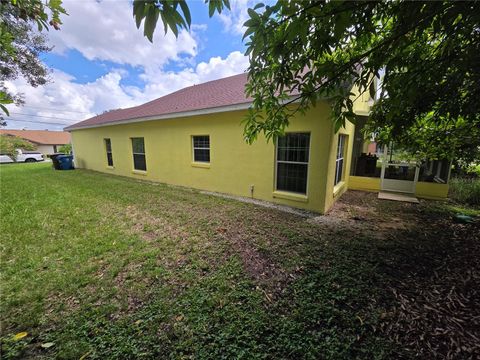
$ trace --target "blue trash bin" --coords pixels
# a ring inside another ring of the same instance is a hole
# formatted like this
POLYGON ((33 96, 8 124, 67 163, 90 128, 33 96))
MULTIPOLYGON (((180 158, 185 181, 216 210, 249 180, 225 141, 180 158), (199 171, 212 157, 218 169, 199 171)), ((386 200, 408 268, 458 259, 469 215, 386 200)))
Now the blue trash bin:
POLYGON ((74 169, 73 162, 73 155, 60 155, 56 157, 56 161, 58 161, 59 165, 59 170, 70 170, 74 169))

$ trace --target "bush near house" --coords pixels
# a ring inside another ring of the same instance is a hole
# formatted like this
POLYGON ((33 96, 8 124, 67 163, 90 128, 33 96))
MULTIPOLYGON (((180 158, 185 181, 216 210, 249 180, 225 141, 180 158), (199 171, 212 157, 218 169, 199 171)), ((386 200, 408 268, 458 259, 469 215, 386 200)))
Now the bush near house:
POLYGON ((71 154, 72 150, 72 145, 70 144, 65 144, 58 148, 58 152, 67 154, 71 154))
POLYGON ((460 203, 473 205, 480 206, 480 178, 476 177, 455 177, 450 180, 449 196, 454 200, 460 203))

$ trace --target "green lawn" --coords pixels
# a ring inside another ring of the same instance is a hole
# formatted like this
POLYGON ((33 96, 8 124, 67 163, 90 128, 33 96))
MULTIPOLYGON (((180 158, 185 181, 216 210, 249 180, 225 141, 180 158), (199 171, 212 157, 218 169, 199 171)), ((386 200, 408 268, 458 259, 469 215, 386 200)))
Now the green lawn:
MULTIPOLYGON (((106 175, 83 170, 53 171, 48 164, 0 165, 1 197, 1 306, 2 358, 55 358, 78 359, 157 358, 331 359, 413 357, 414 353, 428 354, 428 348, 417 349, 411 340, 411 335, 433 337, 430 319, 418 320, 413 330, 407 332, 409 306, 417 306, 434 283, 440 295, 469 268, 475 275, 460 295, 468 297, 470 286, 479 288, 478 273, 478 223, 465 225, 452 223, 452 207, 428 201, 418 205, 377 201, 374 194, 348 192, 328 217, 313 219, 245 203, 202 194, 194 190, 106 175), (401 294, 419 301, 402 305, 401 294), (27 336, 15 341, 13 335, 26 331, 27 336)), ((459 355, 479 352, 462 334, 463 351, 458 345, 459 355)), ((462 302, 472 317, 479 312, 476 300, 462 302)), ((469 333, 479 336, 473 322, 469 333)), ((458 329, 440 339, 459 335, 458 329)), ((446 353, 450 348, 440 346, 438 351, 446 353)))

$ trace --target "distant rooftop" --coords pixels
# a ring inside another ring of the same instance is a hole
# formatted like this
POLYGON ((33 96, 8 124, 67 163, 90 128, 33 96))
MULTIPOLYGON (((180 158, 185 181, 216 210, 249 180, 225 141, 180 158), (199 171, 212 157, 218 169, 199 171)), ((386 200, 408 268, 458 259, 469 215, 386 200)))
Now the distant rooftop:
POLYGON ((31 142, 41 145, 61 145, 70 143, 71 137, 68 132, 59 131, 37 130, 20 130, 0 129, 0 134, 7 134, 20 137, 25 139, 31 142))

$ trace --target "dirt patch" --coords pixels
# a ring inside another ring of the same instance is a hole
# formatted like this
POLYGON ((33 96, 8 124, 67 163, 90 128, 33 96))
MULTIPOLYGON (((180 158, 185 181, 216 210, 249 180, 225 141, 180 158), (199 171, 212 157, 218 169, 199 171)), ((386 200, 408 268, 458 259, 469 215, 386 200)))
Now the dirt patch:
POLYGON ((289 206, 277 204, 270 202, 257 199, 238 196, 214 192, 206 191, 201 191, 200 193, 208 195, 215 196, 227 199, 231 199, 242 202, 252 204, 266 208, 278 210, 287 213, 297 215, 302 217, 309 218, 316 216, 316 214, 312 212, 306 210, 295 208, 289 206))
MULTIPOLYGON (((271 298, 284 289, 287 281, 293 278, 277 264, 260 251, 255 244, 255 237, 263 236, 256 233, 254 229, 247 225, 248 221, 236 213, 241 218, 233 218, 228 204, 221 208, 217 206, 205 206, 201 204, 180 204, 171 211, 188 213, 190 225, 196 223, 208 224, 208 228, 201 231, 201 244, 197 244, 194 234, 189 233, 181 224, 169 222, 162 218, 153 216, 133 206, 127 207, 126 212, 128 220, 133 224, 129 231, 136 234, 140 234, 143 239, 150 242, 163 238, 177 241, 175 248, 175 254, 170 254, 161 260, 161 265, 168 269, 180 269, 188 263, 189 253, 193 251, 205 262, 210 270, 214 269, 217 265, 232 255, 238 255, 242 261, 245 271, 265 292, 267 298, 271 298), (209 248, 219 246, 219 239, 223 244, 224 252, 214 262, 209 253, 209 248), (203 233, 203 231, 212 231, 210 227, 214 227, 214 233, 203 233)), ((272 221, 282 220, 283 213, 271 213, 261 208, 252 211, 257 211, 266 217, 270 216, 272 221)), ((288 213, 295 216, 312 217, 311 213, 284 207, 289 209, 288 213)), ((282 235, 269 233, 263 235, 268 238, 282 235)), ((275 205, 275 209, 284 212, 275 205)), ((239 204, 233 204, 233 209, 239 204)), ((252 209, 246 209, 250 213, 252 209)))
POLYGON ((238 254, 241 259, 245 271, 260 287, 264 292, 268 300, 272 301, 273 297, 281 293, 289 279, 289 274, 284 271, 280 266, 260 252, 256 247, 252 245, 252 241, 242 231, 221 227, 216 230, 219 237, 227 240, 234 254, 238 254))
POLYGON ((308 220, 311 223, 343 230, 347 229, 352 231, 352 233, 359 233, 378 238, 385 238, 390 232, 397 231, 406 230, 412 227, 417 223, 415 218, 406 216, 417 204, 398 203, 392 204, 387 201, 378 199, 378 194, 374 193, 358 191, 348 191, 337 201, 326 215, 314 217, 308 220))
POLYGON ((189 234, 180 224, 170 222, 163 218, 154 216, 133 206, 128 206, 125 211, 125 215, 130 221, 131 226, 130 233, 139 234, 144 240, 153 241, 159 238, 169 238, 181 240, 188 238, 189 234))

